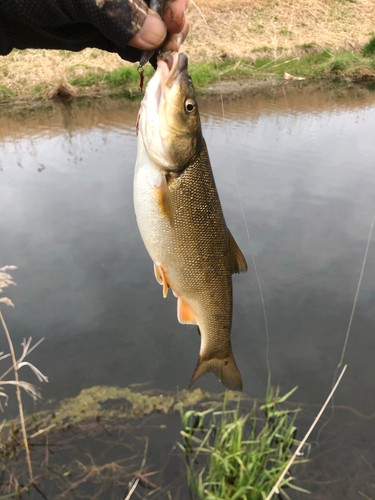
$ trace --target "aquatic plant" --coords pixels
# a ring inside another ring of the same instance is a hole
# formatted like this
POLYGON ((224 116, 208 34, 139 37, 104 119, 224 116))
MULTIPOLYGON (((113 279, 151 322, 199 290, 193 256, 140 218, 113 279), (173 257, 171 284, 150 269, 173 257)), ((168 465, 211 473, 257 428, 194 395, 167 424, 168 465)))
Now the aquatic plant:
MULTIPOLYGON (((263 499, 269 494, 293 454, 293 448, 297 445, 295 419, 300 409, 284 410, 279 407, 294 391, 294 389, 284 396, 279 398, 279 392, 269 389, 265 404, 259 409, 264 411, 261 415, 255 403, 250 413, 241 416, 239 400, 236 409, 228 409, 226 396, 222 408, 219 412, 211 408, 205 411, 188 410, 185 413, 180 405, 180 413, 183 426, 181 433, 184 442, 178 444, 186 456, 187 472, 189 487, 194 498, 209 500, 220 499, 253 499, 263 499)), ((279 491, 285 498, 289 498, 285 490, 288 487, 306 492, 292 483, 292 477, 288 476, 281 481, 279 491)), ((306 462, 306 458, 297 458, 296 463, 306 462)))

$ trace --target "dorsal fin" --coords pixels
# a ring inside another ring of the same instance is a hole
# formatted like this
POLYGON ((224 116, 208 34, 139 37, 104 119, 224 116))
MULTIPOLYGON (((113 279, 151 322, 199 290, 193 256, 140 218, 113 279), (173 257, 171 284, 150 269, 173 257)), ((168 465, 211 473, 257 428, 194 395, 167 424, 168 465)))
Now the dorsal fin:
POLYGON ((228 228, 229 241, 230 249, 230 254, 231 270, 232 274, 237 273, 242 273, 247 271, 247 263, 245 258, 236 242, 233 237, 231 233, 228 228))

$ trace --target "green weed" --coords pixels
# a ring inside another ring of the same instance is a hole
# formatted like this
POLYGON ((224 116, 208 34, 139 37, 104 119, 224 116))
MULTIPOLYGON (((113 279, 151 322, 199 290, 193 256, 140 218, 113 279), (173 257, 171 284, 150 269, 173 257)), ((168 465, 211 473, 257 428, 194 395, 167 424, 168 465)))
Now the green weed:
POLYGON ((317 46, 318 45, 314 42, 308 42, 310 43, 305 43, 298 45, 296 45, 296 48, 307 49, 313 48, 317 46))
POLYGON ((223 62, 219 62, 217 66, 214 62, 204 63, 205 62, 200 63, 192 64, 189 69, 190 74, 196 88, 206 86, 210 83, 218 79, 218 66, 223 67, 227 67, 231 65, 231 61, 230 59, 223 62))
MULTIPOLYGON (((256 47, 256 52, 264 52, 263 57, 259 57, 255 61, 245 58, 230 59, 226 53, 222 54, 221 60, 215 61, 193 63, 189 64, 189 71, 197 90, 222 81, 245 79, 283 79, 285 71, 293 76, 309 79, 333 77, 344 74, 356 81, 362 81, 364 76, 371 80, 375 66, 374 54, 370 51, 375 51, 375 35, 371 39, 361 52, 342 51, 334 52, 327 48, 317 53, 293 56, 273 57, 272 49, 266 46, 256 47)), ((85 94, 90 94, 89 87, 95 87, 94 92, 102 91, 112 96, 117 96, 126 94, 127 98, 135 99, 141 97, 139 90, 140 78, 136 64, 109 71, 100 70, 87 66, 86 75, 73 77, 68 81, 73 86, 86 89, 85 94)), ((25 86, 25 92, 30 94, 32 98, 44 99, 48 96, 45 91, 51 84, 49 83, 35 87, 28 87, 28 82, 26 78, 22 84, 25 86)), ((0 84, 0 101, 10 100, 16 96, 10 88, 0 84)), ((149 64, 144 68, 145 86, 154 73, 154 69, 149 64)), ((307 49, 315 46, 314 42, 300 45, 299 48, 307 49)), ((276 51, 280 51, 284 48, 279 46, 276 51)), ((74 72, 74 66, 70 69, 74 72)))
POLYGON ((281 29, 279 33, 284 36, 288 36, 292 35, 292 32, 287 29, 281 29))
POLYGON ((46 84, 41 84, 43 85, 38 84, 32 88, 32 92, 35 97, 39 97, 39 96, 43 95, 44 92, 48 89, 48 85, 46 84))
MULTIPOLYGON (((184 441, 178 444, 186 456, 188 482, 193 498, 204 500, 237 500, 263 500, 275 484, 292 455, 292 449, 297 445, 295 419, 299 410, 283 410, 278 405, 285 401, 294 390, 280 398, 277 390, 274 394, 271 389, 267 394, 266 404, 259 409, 264 411, 261 415, 255 403, 250 413, 241 416, 239 400, 236 409, 229 409, 225 397, 222 410, 218 411, 211 409, 201 412, 190 410, 184 413, 180 404, 180 412, 183 428, 181 432, 184 441)), ((280 485, 280 491, 288 498, 284 488, 288 487, 304 491, 293 484, 290 477, 286 477, 280 485)), ((307 460, 298 459, 297 464, 307 460)))
POLYGON ((344 71, 346 66, 344 62, 338 61, 336 61, 331 64, 330 68, 333 73, 336 73, 344 71))
POLYGON ((269 52, 267 51, 271 50, 268 46, 264 45, 260 47, 255 47, 255 48, 250 51, 252 52, 269 52))
MULTIPOLYGON (((97 72, 89 71, 85 76, 81 76, 71 79, 69 83, 74 86, 85 87, 89 87, 95 85, 104 85, 110 87, 118 87, 126 84, 129 87, 139 87, 140 77, 136 65, 132 66, 128 66, 119 68, 112 71, 102 72, 97 72)), ((144 69, 145 78, 150 77, 153 73, 153 68, 149 66, 144 69)))
POLYGON ((1 85, 0 86, 0 99, 3 98, 9 97, 9 96, 13 95, 13 91, 9 88, 5 86, 1 85))
POLYGON ((67 50, 59 50, 59 57, 60 55, 63 59, 67 59, 71 57, 72 54, 73 53, 67 50))
POLYGON ((375 35, 370 38, 370 40, 364 45, 363 50, 363 55, 366 56, 371 56, 375 55, 375 35))

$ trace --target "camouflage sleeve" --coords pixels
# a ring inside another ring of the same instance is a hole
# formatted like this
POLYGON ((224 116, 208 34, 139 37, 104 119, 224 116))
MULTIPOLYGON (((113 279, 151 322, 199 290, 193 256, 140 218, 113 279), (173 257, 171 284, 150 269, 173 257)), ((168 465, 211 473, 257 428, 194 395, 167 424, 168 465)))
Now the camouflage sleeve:
POLYGON ((148 7, 144 0, 0 0, 0 55, 6 55, 14 48, 22 49, 31 48, 58 49, 79 51, 87 47, 94 47, 111 52, 117 52, 122 57, 130 61, 139 60, 140 51, 127 45, 129 41, 141 28, 146 18, 148 7))

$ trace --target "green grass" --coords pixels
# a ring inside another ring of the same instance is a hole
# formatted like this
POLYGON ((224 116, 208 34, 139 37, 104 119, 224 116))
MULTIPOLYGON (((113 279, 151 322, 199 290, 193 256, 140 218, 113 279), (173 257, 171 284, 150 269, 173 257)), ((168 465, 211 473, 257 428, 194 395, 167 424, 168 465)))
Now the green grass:
POLYGON ((253 53, 256 52, 267 52, 273 49, 271 49, 271 48, 266 45, 264 45, 260 47, 256 47, 250 51, 253 53))
POLYGON ((258 58, 253 62, 242 60, 227 60, 216 64, 212 63, 205 64, 201 63, 199 69, 193 64, 190 69, 196 88, 218 80, 238 79, 237 77, 282 79, 285 72, 289 73, 293 75, 312 79, 326 77, 334 77, 340 74, 358 79, 363 68, 374 68, 375 58, 365 56, 360 53, 355 53, 347 51, 337 52, 332 52, 328 49, 324 49, 321 53, 309 54, 299 57, 281 57, 276 59, 269 57, 264 57, 258 58), (194 79, 197 72, 199 77, 194 79))
MULTIPOLYGON (((112 88, 126 85, 128 87, 139 87, 140 77, 137 69, 137 65, 132 66, 128 66, 105 72, 97 72, 89 71, 85 76, 75 77, 69 83, 74 86, 87 87, 100 84, 112 88)), ((151 66, 147 66, 144 70, 144 74, 145 78, 149 78, 153 75, 153 70, 151 66)))
MULTIPOLYGON (((291 56, 287 57, 274 58, 267 56, 258 58, 254 61, 242 59, 232 59, 226 58, 220 61, 201 62, 189 64, 189 70, 196 89, 204 88, 211 84, 226 80, 250 79, 282 79, 285 72, 298 77, 304 77, 310 79, 335 77, 343 75, 359 79, 363 68, 375 68, 375 58, 370 56, 371 50, 375 50, 375 37, 373 37, 365 48, 363 53, 358 52, 354 53, 349 51, 333 52, 326 48, 322 52, 295 57, 291 56)), ((136 65, 107 72, 98 73, 90 72, 85 76, 73 78, 69 83, 75 86, 86 87, 101 85, 113 90, 120 87, 135 89, 139 88, 139 76, 136 65)), ((148 65, 145 69, 145 85, 155 71, 148 65)), ((256 49, 260 51, 266 51, 267 46, 256 49)), ((312 43, 305 46, 312 47, 312 43)))
MULTIPOLYGON (((188 482, 192 497, 204 500, 260 500, 265 499, 283 471, 293 452, 295 446, 299 444, 295 438, 297 429, 294 424, 298 410, 281 410, 279 404, 285 401, 294 390, 281 398, 270 390, 261 415, 255 404, 250 414, 241 415, 239 403, 235 409, 229 411, 225 398, 222 411, 207 410, 202 412, 191 410, 184 413, 181 404, 180 411, 183 428, 181 432, 183 443, 177 443, 186 455, 188 482)), ((290 476, 284 479, 279 488, 285 498, 289 498, 284 489, 288 487, 304 491, 293 484, 290 476)), ((300 463, 306 460, 296 459, 300 463)))
POLYGON ((288 36, 292 35, 292 32, 286 29, 281 29, 279 33, 284 36, 288 36))
POLYGON ((0 86, 0 99, 3 98, 9 97, 13 95, 13 91, 9 88, 5 86, 1 85, 0 86))
MULTIPOLYGON (((309 80, 347 77, 354 81, 371 80, 375 74, 375 36, 372 37, 361 52, 351 52, 347 51, 333 52, 329 49, 324 49, 318 53, 308 54, 300 56, 274 57, 269 53, 267 46, 259 47, 255 50, 262 52, 268 52, 255 60, 243 59, 231 59, 226 57, 219 61, 200 62, 189 64, 189 68, 195 87, 198 91, 222 81, 271 80, 282 80, 285 72, 297 77, 302 77, 309 80)), ((78 96, 95 94, 96 95, 104 94, 112 96, 119 95, 133 99, 142 97, 139 91, 140 79, 136 64, 111 71, 88 69, 86 75, 72 78, 68 82, 77 88, 86 89, 82 92, 78 92, 78 96), (89 87, 95 87, 93 92, 89 87)), ((53 86, 53 81, 28 89, 28 83, 25 78, 25 88, 22 92, 23 98, 29 94, 32 99, 45 99, 48 94, 47 90, 53 86)), ((0 101, 10 101, 17 98, 17 92, 13 92, 10 88, 0 85, 0 101)), ((145 86, 155 71, 149 65, 144 68, 145 86)), ((314 41, 299 47, 307 49, 315 46, 314 41)))
POLYGON ((70 57, 71 57, 72 54, 73 53, 67 50, 59 50, 59 54, 62 58, 66 59, 70 57))
POLYGON ((295 76, 310 79, 336 77, 340 75, 351 77, 355 80, 360 78, 363 68, 375 68, 375 59, 364 55, 358 52, 354 53, 348 51, 332 52, 327 48, 319 53, 309 54, 298 57, 281 57, 275 59, 271 57, 260 57, 253 61, 241 59, 225 59, 224 61, 192 64, 188 67, 196 89, 203 88, 210 84, 220 81, 246 79, 282 79, 285 72, 295 76))
POLYGON ((296 45, 297 48, 306 49, 308 49, 316 47, 318 45, 314 42, 310 42, 308 43, 304 43, 300 45, 296 45))
POLYGON ((364 46, 363 51, 363 55, 366 56, 375 56, 375 35, 371 37, 371 38, 364 46))
POLYGON ((48 85, 44 84, 45 85, 37 85, 32 88, 32 92, 35 97, 42 95, 42 93, 48 90, 48 85))

